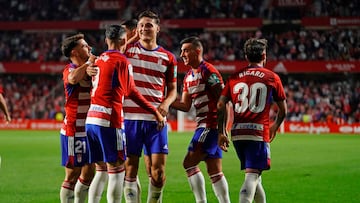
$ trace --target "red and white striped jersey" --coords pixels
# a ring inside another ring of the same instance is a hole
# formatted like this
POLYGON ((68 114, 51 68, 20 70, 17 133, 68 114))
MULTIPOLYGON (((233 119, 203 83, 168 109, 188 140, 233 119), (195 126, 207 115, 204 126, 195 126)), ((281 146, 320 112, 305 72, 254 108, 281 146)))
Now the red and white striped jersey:
POLYGON ((217 129, 217 106, 218 96, 214 95, 214 88, 223 88, 224 85, 222 77, 218 70, 211 64, 207 62, 202 61, 197 69, 198 70, 190 69, 184 77, 183 86, 183 92, 187 92, 190 96, 193 104, 196 110, 196 117, 197 127, 203 127, 217 129))
MULTIPOLYGON (((167 83, 176 82, 177 78, 177 62, 174 55, 160 46, 153 50, 148 50, 142 47, 140 43, 136 42, 127 46, 125 54, 133 66, 133 76, 137 90, 153 105, 157 108, 162 103, 165 97, 165 90, 167 83)), ((155 117, 148 111, 138 105, 127 97, 125 97, 124 104, 125 119, 134 120, 142 120, 155 121, 155 117)))
POLYGON ((234 119, 231 131, 232 140, 252 140, 269 142, 269 115, 272 101, 280 101, 285 100, 286 97, 283 86, 279 77, 277 74, 265 68, 257 67, 247 67, 229 77, 222 92, 222 95, 228 98, 233 103, 234 115, 234 119))
POLYGON ((86 124, 92 124, 107 127, 122 128, 123 118, 123 102, 124 96, 128 96, 137 103, 141 103, 146 112, 153 113, 157 110, 150 104, 146 101, 136 89, 131 73, 132 66, 123 54, 115 50, 108 50, 101 54, 94 64, 98 67, 98 74, 94 76, 92 81, 93 87, 91 93, 91 104, 87 115, 86 124))
POLYGON ((65 104, 65 116, 64 120, 63 125, 60 132, 67 136, 75 136, 82 137, 86 136, 85 129, 85 121, 86 117, 90 104, 90 91, 91 81, 82 80, 76 84, 70 84, 68 81, 68 77, 69 73, 77 68, 76 64, 69 63, 71 64, 66 65, 63 72, 64 90, 66 99, 65 104))

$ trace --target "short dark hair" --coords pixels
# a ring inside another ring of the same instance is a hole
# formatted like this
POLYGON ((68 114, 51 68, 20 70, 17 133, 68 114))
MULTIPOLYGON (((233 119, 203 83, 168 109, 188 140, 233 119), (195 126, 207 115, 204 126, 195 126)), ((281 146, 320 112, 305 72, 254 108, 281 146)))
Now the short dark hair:
POLYGON ((71 53, 71 51, 80 43, 78 42, 80 39, 84 39, 84 34, 78 33, 80 34, 77 34, 70 36, 66 38, 62 41, 61 50, 64 56, 69 57, 70 57, 71 53))
POLYGON ((191 36, 191 37, 184 38, 180 43, 181 45, 185 43, 191 43, 194 48, 198 48, 202 49, 203 47, 201 42, 199 38, 195 36, 191 36))
POLYGON ((265 39, 261 39, 251 38, 247 40, 244 45, 244 52, 249 62, 258 62, 262 61, 262 55, 265 50, 266 52, 267 46, 267 40, 265 39))
POLYGON ((111 40, 117 40, 121 38, 123 34, 125 34, 126 33, 125 28, 119 25, 109 25, 106 29, 105 34, 106 38, 110 39, 111 40))
POLYGON ((156 15, 158 14, 150 10, 147 10, 143 11, 143 12, 139 14, 138 19, 139 20, 144 17, 147 17, 155 20, 155 23, 159 25, 160 23, 160 19, 158 15, 156 15))
POLYGON ((124 21, 121 25, 122 25, 129 29, 130 30, 132 30, 136 28, 137 27, 137 23, 138 23, 137 19, 132 19, 124 21))

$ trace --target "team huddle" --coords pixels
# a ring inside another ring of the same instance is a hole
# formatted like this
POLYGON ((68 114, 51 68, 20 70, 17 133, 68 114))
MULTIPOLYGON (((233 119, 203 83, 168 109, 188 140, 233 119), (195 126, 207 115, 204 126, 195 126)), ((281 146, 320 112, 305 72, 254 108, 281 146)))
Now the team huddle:
POLYGON ((265 69, 267 41, 263 39, 248 39, 243 47, 249 65, 233 75, 224 83, 221 74, 213 65, 203 59, 203 46, 198 37, 188 37, 182 40, 180 57, 189 69, 184 78, 181 96, 177 98, 177 61, 175 56, 157 43, 157 36, 160 30, 160 20, 156 13, 147 10, 141 13, 137 20, 127 21, 121 25, 111 25, 106 28, 105 41, 108 49, 98 56, 91 55, 91 46, 87 44, 84 34, 77 34, 64 39, 61 48, 64 55, 70 59, 63 72, 64 89, 66 97, 65 110, 66 114, 61 132, 62 165, 65 169, 65 178, 61 186, 60 199, 62 203, 79 202, 99 203, 106 185, 106 202, 121 202, 123 194, 126 203, 139 203, 141 199, 141 190, 138 174, 140 158, 143 154, 149 182, 147 194, 147 203, 161 202, 166 179, 165 169, 168 150, 168 131, 166 121, 166 116, 171 108, 187 112, 194 105, 196 112, 196 120, 197 126, 183 162, 183 167, 187 175, 189 184, 197 203, 207 202, 205 187, 205 178, 198 165, 201 161, 205 162, 214 192, 219 202, 224 203, 230 202, 228 183, 222 171, 222 151, 226 151, 230 141, 230 136, 226 126, 230 119, 228 115, 233 115, 231 133, 231 139, 241 164, 241 169, 245 169, 245 179, 240 191, 239 202, 266 202, 266 197, 261 182, 261 172, 270 168, 270 151, 269 144, 275 137, 277 131, 285 117, 287 111, 284 89, 278 75, 265 69), (274 102, 277 106, 278 115, 275 121, 270 125, 269 114, 270 108, 274 102))

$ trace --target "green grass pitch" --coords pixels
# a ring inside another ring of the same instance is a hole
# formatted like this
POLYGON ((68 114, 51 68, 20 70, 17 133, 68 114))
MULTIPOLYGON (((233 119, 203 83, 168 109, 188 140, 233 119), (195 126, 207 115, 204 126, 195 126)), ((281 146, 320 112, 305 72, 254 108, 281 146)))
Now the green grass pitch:
MULTIPOLYGON (((267 196, 267 203, 303 203, 308 202, 317 203, 360 202, 360 135, 313 135, 301 134, 293 135, 280 133, 271 145, 272 169, 263 173, 263 183, 267 196)), ((0 173, 0 203, 11 203, 51 203, 59 202, 59 193, 60 185, 64 177, 64 170, 60 163, 59 131, 8 131, 2 130, 0 134, 0 156, 1 160, 0 173)), ((193 195, 189 187, 185 173, 182 167, 182 161, 187 149, 192 133, 169 133, 169 145, 170 153, 168 157, 166 170, 167 178, 163 199, 163 203, 185 203, 194 202, 193 195)), ((223 164, 223 170, 229 184, 231 202, 238 202, 238 195, 244 176, 244 172, 239 170, 239 162, 231 145, 230 152, 224 153, 223 164)), ((142 202, 146 202, 148 180, 145 174, 144 166, 142 163, 139 174, 142 186, 142 202)), ((210 203, 217 202, 212 190, 203 162, 200 166, 205 176, 208 201, 210 203)), ((106 195, 104 194, 101 202, 106 202, 106 195)))

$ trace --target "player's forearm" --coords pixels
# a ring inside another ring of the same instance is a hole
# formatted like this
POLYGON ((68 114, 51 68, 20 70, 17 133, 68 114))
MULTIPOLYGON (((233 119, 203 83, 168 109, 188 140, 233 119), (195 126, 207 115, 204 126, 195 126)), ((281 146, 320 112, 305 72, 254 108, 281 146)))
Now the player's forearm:
POLYGON ((167 105, 169 105, 175 101, 177 97, 177 92, 176 88, 174 88, 170 90, 167 92, 167 95, 164 101, 165 102, 169 104, 167 105))
POLYGON ((221 101, 219 101, 217 105, 217 115, 218 131, 220 133, 224 133, 226 117, 226 109, 225 104, 221 101))
POLYGON ((86 72, 86 68, 90 65, 86 64, 84 64, 79 67, 75 69, 71 72, 69 73, 68 80, 70 84, 76 84, 86 77, 87 76, 86 72))
POLYGON ((189 108, 189 105, 187 105, 179 100, 177 98, 171 105, 171 107, 181 111, 187 112, 189 111, 191 106, 189 108))
POLYGON ((145 99, 143 95, 141 95, 139 91, 137 89, 133 89, 129 95, 129 96, 133 101, 144 109, 154 114, 155 115, 157 111, 157 109, 149 102, 145 99))
POLYGON ((224 96, 220 96, 220 97, 217 103, 217 113, 218 131, 220 133, 224 133, 226 136, 226 130, 227 114, 226 105, 229 101, 229 99, 228 98, 224 96))
POLYGON ((274 122, 278 129, 279 126, 280 127, 281 124, 284 120, 286 115, 285 112, 279 112, 276 118, 275 122, 274 122))
POLYGON ((162 103, 164 105, 168 107, 176 100, 177 96, 177 94, 176 83, 172 83, 171 85, 168 85, 167 95, 166 96, 162 103))
POLYGON ((285 120, 285 117, 287 113, 287 107, 285 101, 279 101, 278 103, 277 101, 277 106, 278 104, 279 109, 276 119, 274 123, 278 129, 279 126, 280 128, 281 123, 285 120))

